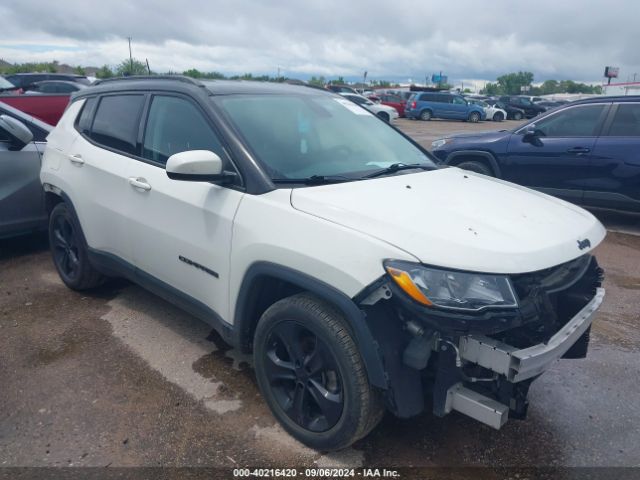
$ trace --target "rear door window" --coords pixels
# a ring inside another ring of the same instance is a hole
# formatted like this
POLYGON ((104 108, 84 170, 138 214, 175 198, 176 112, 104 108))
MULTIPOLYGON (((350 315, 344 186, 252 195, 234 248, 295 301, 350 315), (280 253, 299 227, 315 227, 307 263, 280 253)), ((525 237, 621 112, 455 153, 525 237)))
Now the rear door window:
POLYGON ((91 130, 90 137, 96 142, 104 146, 127 154, 138 155, 137 138, 140 122, 140 118, 145 99, 144 95, 125 94, 127 95, 114 95, 102 97, 97 109, 91 130))
POLYGON ((619 104, 607 136, 640 137, 640 103, 631 103, 627 104, 619 104))

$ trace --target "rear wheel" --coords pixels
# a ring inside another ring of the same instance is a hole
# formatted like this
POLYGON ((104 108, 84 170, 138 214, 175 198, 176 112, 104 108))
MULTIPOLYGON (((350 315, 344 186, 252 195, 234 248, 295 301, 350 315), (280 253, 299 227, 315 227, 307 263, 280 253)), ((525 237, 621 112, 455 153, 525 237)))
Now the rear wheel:
POLYGON ((504 120, 504 114, 503 116, 502 112, 496 112, 493 117, 493 121, 500 122, 504 120))
POLYGON ((52 211, 49 220, 49 242, 54 264, 63 282, 70 288, 77 290, 83 290, 98 286, 104 281, 104 276, 94 269, 90 263, 82 234, 79 226, 66 203, 62 202, 56 205, 52 211))
POLYGON ((420 114, 420 119, 424 121, 429 121, 432 117, 432 112, 429 110, 423 110, 420 114))
POLYGON ((482 162, 476 161, 464 161, 457 165, 457 167, 463 169, 489 176, 492 176, 492 172, 490 168, 482 162))
POLYGON ((254 338, 255 371, 260 389, 275 416, 293 437, 310 447, 321 450, 335 450, 344 448, 366 435, 380 420, 384 412, 379 393, 370 387, 362 360, 341 313, 329 304, 310 295, 303 293, 278 301, 267 310, 260 319, 254 338))
POLYGON ((481 117, 480 113, 476 112, 472 112, 469 114, 468 121, 472 123, 477 123, 480 121, 481 117))
POLYGON ((523 116, 524 115, 520 112, 515 112, 513 115, 513 119, 516 120, 522 120, 523 116))

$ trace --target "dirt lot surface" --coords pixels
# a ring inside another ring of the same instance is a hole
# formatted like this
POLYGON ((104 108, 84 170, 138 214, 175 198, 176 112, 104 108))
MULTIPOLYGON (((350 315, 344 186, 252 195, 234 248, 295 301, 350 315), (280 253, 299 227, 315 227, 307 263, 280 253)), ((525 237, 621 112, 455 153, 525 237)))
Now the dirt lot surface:
MULTIPOLYGON (((528 420, 510 422, 498 432, 456 413, 440 419, 427 414, 404 422, 388 415, 372 434, 345 451, 325 455, 298 444, 279 428, 258 392, 249 359, 228 348, 207 326, 138 287, 123 281, 114 281, 94 292, 82 294, 67 289, 60 281, 51 262, 45 239, 39 236, 0 242, 0 466, 276 466, 542 466, 640 466, 640 404, 638 397, 640 331, 640 236, 618 232, 638 233, 638 219, 607 215, 602 217, 612 231, 596 253, 606 272, 607 297, 594 325, 588 359, 561 361, 532 385, 528 420)), ((446 132, 504 127, 514 123, 471 125, 455 122, 402 122, 400 126, 425 145, 446 132)))

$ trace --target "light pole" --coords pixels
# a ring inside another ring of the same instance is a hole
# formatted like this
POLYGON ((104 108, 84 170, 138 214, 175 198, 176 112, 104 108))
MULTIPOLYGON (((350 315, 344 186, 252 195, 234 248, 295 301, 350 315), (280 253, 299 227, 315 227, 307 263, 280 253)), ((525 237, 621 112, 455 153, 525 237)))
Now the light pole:
POLYGON ((133 62, 132 58, 131 41, 132 37, 129 36, 128 38, 127 36, 129 49, 130 61, 130 75, 133 75, 133 62))

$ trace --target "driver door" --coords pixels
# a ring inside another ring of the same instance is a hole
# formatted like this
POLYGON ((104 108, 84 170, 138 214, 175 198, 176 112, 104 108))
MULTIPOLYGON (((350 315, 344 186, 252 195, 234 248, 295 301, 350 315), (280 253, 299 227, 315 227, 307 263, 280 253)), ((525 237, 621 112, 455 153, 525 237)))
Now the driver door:
POLYGON ((505 161, 502 167, 503 179, 578 203, 582 201, 585 182, 589 175, 590 158, 598 135, 610 104, 585 104, 564 109, 525 126, 511 136, 505 161), (524 132, 534 126, 535 135, 529 135, 524 132))
POLYGON ((228 289, 233 219, 243 195, 241 191, 207 182, 171 180, 166 174, 165 165, 171 155, 188 150, 211 150, 223 159, 223 168, 233 169, 219 136, 197 104, 187 97, 157 94, 152 96, 144 132, 142 158, 138 161, 131 161, 127 176, 129 181, 128 190, 129 213, 134 261, 138 273, 147 284, 169 286, 178 298, 201 310, 205 307, 228 319, 228 289))

